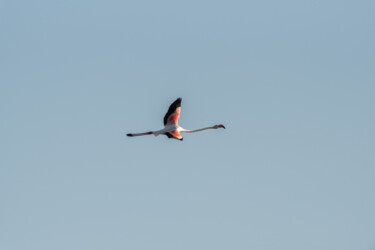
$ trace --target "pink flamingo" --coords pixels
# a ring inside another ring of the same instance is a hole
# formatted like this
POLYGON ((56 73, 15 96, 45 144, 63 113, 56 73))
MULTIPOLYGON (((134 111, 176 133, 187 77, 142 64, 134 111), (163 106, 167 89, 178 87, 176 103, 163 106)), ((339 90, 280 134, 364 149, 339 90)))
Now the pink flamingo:
POLYGON ((168 110, 168 111, 164 117, 164 128, 160 130, 156 131, 151 131, 143 133, 130 133, 126 135, 131 137, 135 136, 139 136, 148 135, 154 134, 156 136, 163 134, 167 136, 169 138, 177 139, 182 141, 183 139, 180 133, 183 132, 191 133, 193 132, 197 132, 209 129, 213 129, 224 128, 225 130, 225 126, 221 124, 215 125, 211 127, 208 127, 195 130, 188 130, 183 128, 178 125, 178 120, 180 115, 181 109, 181 98, 178 98, 171 104, 168 110))

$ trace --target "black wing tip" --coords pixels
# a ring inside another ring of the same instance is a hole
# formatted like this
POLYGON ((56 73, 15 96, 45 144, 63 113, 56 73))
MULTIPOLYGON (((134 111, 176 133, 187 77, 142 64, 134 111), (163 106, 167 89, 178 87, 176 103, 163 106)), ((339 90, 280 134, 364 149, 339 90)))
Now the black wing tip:
POLYGON ((129 133, 128 132, 127 136, 132 137, 133 137, 133 134, 129 133))
POLYGON ((182 98, 180 97, 176 99, 175 103, 178 103, 176 104, 181 105, 182 98))

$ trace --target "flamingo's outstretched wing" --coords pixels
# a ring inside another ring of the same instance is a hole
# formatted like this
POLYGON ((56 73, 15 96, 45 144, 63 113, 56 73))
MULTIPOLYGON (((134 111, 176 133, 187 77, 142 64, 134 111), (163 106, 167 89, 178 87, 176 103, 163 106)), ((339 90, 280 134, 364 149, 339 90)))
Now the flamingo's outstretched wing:
POLYGON ((164 125, 178 124, 178 120, 180 115, 181 107, 181 98, 178 98, 171 104, 168 110, 168 111, 164 117, 164 125))
POLYGON ((176 130, 166 133, 167 137, 170 138, 178 139, 178 140, 182 141, 183 139, 180 133, 176 130))

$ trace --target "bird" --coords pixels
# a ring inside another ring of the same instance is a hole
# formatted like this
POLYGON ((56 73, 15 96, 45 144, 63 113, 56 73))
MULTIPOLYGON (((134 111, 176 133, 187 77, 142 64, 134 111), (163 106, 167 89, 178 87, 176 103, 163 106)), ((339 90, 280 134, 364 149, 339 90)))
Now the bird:
POLYGON ((156 136, 161 135, 159 134, 165 135, 169 138, 178 140, 183 141, 183 137, 181 136, 181 132, 191 133, 196 132, 197 132, 209 129, 216 129, 221 128, 225 129, 225 125, 219 124, 209 127, 207 127, 195 130, 189 130, 185 129, 180 126, 179 127, 178 120, 180 115, 181 109, 181 104, 182 98, 177 98, 170 106, 163 120, 164 126, 164 128, 160 130, 141 133, 128 133, 127 136, 131 137, 148 135, 152 135, 152 134, 156 136))

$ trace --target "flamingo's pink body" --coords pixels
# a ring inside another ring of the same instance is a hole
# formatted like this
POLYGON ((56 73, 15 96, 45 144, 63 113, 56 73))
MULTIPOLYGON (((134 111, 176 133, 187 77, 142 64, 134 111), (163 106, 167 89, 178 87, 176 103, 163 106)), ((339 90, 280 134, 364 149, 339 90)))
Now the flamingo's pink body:
POLYGON ((181 109, 181 98, 179 98, 171 104, 168 111, 165 116, 164 119, 164 123, 165 127, 162 129, 157 131, 153 131, 142 133, 130 133, 126 135, 129 136, 138 136, 149 135, 153 134, 157 137, 160 133, 165 135, 169 138, 177 139, 182 141, 183 139, 180 133, 181 132, 186 132, 190 133, 193 132, 197 132, 208 129, 213 129, 224 128, 225 130, 225 126, 221 124, 215 125, 211 127, 208 127, 196 130, 188 130, 183 128, 178 125, 178 120, 180 115, 181 109))

